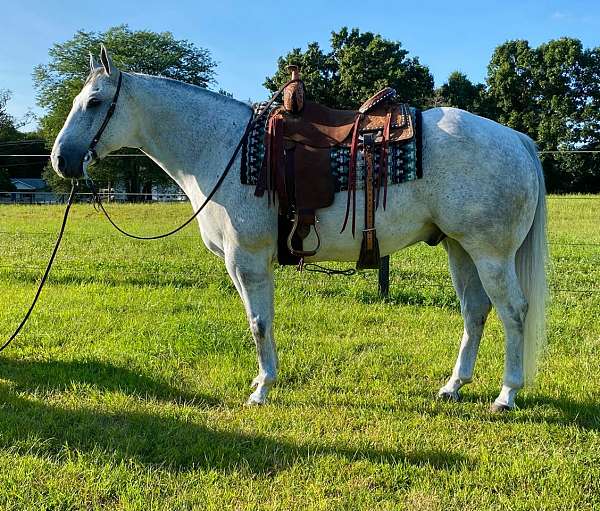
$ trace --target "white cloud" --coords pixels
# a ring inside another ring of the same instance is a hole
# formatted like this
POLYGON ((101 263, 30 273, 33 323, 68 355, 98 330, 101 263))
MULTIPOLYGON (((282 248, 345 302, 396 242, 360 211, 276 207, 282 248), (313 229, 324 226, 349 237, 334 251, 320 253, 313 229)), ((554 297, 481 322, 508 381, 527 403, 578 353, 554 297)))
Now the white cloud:
POLYGON ((598 20, 597 16, 586 14, 587 15, 579 14, 575 14, 571 12, 565 11, 554 11, 550 16, 551 20, 560 21, 574 23, 597 24, 598 20))

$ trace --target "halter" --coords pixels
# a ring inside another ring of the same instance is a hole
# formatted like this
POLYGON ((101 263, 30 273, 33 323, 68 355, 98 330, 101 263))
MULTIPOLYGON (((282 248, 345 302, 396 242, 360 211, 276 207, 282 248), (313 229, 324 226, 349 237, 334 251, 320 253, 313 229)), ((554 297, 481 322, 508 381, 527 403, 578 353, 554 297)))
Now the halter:
POLYGON ((120 70, 119 73, 116 90, 111 103, 103 121, 98 131, 92 140, 84 159, 84 174, 87 173, 87 166, 93 160, 98 158, 96 147, 101 137, 114 113, 121 89, 122 81, 122 73, 120 70))

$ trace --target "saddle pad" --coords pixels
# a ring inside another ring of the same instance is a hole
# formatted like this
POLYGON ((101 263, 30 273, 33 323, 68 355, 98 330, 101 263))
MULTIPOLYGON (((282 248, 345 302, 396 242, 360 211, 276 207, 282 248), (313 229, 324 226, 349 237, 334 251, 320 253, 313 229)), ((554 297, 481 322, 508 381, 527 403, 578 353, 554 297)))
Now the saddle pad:
MULTIPOLYGON (((417 179, 422 177, 421 154, 421 111, 411 107, 401 114, 409 119, 410 129, 398 130, 398 138, 391 137, 388 150, 388 184, 398 184, 417 179), (404 139, 410 133, 411 137, 404 139)), ((264 142, 266 123, 258 123, 253 128, 243 149, 240 179, 242 184, 256 186, 263 163, 265 151, 264 142)), ((330 145, 328 141, 326 145, 329 155, 329 169, 323 169, 323 173, 333 175, 333 182, 335 193, 348 189, 348 179, 350 148, 346 145, 330 145)), ((366 172, 363 155, 359 150, 357 157, 357 188, 364 188, 364 183, 366 172)), ((378 176, 380 159, 376 158, 374 171, 378 176)), ((254 106, 255 112, 260 111, 261 103, 254 106)), ((322 150, 319 150, 320 160, 324 162, 322 150)), ((311 183, 305 183, 308 187, 311 183)))

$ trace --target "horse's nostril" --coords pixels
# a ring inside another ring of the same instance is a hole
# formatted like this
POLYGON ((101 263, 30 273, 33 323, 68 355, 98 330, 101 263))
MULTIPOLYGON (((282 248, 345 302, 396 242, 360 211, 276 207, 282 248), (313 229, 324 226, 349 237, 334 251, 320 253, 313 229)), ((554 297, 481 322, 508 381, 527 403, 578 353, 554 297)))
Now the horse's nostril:
POLYGON ((66 168, 66 161, 64 157, 60 156, 57 157, 58 170, 62 172, 64 172, 66 168))

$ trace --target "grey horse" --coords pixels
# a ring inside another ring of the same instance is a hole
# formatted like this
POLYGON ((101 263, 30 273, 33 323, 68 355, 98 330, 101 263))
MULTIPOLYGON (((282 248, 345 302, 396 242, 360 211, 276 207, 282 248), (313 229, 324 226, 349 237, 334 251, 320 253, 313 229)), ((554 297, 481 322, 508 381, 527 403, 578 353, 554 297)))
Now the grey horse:
MULTIPOLYGON (((458 401, 460 387, 471 382, 483 328, 492 304, 496 309, 505 329, 505 361, 502 389, 492 405, 494 412, 514 408, 516 392, 535 376, 537 357, 545 341, 546 260, 547 254, 545 191, 543 173, 534 142, 526 136, 492 121, 455 108, 436 108, 423 112, 423 179, 389 187, 387 208, 377 215, 377 230, 382 255, 390 254, 407 246, 445 234, 444 247, 447 252, 453 284, 461 304, 464 332, 452 374, 438 396, 458 401)), ((89 147, 105 117, 121 76, 122 86, 114 114, 94 149, 98 159, 122 147, 140 148, 179 184, 195 209, 200 206, 226 166, 251 117, 252 109, 243 102, 174 80, 134 73, 122 73, 114 66, 106 49, 102 46, 99 64, 91 56, 89 77, 77 97, 52 150, 52 166, 62 177, 79 178, 90 161, 89 147)), ((269 390, 277 379, 278 362, 273 332, 274 308, 274 286, 273 267, 276 256, 277 219, 276 208, 268 206, 266 197, 256 198, 252 187, 239 183, 240 155, 235 166, 198 219, 202 239, 209 250, 221 258, 243 302, 257 350, 259 370, 248 404, 265 404, 269 390)), ((345 211, 345 199, 339 196, 331 207, 317 211, 322 244, 319 253, 306 261, 357 261, 361 239, 353 237, 349 229, 340 234, 340 223, 345 211)), ((358 193, 356 206, 360 212, 365 204, 358 193)))

